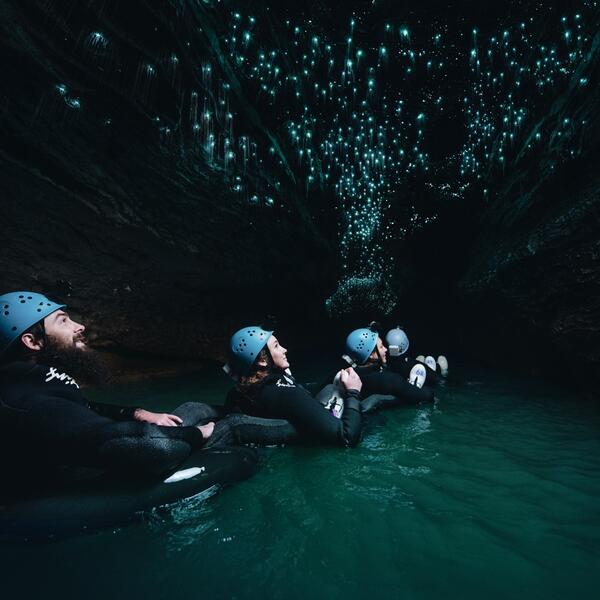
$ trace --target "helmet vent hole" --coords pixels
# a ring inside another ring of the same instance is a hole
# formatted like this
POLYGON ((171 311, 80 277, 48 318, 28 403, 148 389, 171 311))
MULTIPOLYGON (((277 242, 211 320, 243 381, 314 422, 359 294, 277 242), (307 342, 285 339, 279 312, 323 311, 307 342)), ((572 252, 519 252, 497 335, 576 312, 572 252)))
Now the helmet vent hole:
POLYGON ((21 303, 25 303, 27 301, 23 300, 20 300, 21 303))
POLYGON ((12 329, 12 331, 16 331, 17 327, 15 326, 13 326, 12 329))

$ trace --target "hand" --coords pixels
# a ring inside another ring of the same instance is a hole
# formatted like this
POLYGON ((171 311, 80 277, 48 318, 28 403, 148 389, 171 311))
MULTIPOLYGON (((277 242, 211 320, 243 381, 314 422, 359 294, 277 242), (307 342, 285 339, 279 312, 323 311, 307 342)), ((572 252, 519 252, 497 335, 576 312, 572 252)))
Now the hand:
POLYGON ((180 426, 183 422, 181 418, 175 415, 164 413, 156 413, 142 409, 136 409, 134 416, 135 420, 149 423, 161 426, 180 426))
POLYGON ((362 388, 362 382, 360 378, 353 368, 350 367, 341 371, 341 381, 344 386, 346 390, 356 390, 360 392, 362 388))
POLYGON ((336 387, 340 387, 341 385, 341 378, 343 371, 344 370, 341 370, 336 373, 336 374, 333 381, 333 385, 336 387))
POLYGON ((215 422, 210 422, 206 424, 201 426, 197 426, 197 427, 201 432, 203 436, 204 439, 208 439, 212 434, 215 426, 215 422))

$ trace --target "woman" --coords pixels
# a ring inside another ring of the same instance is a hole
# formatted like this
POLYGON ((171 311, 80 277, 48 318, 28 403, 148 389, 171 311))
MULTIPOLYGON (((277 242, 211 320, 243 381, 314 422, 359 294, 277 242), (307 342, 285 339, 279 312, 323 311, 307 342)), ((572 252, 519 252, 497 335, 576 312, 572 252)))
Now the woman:
POLYGON ((236 387, 229 392, 225 405, 228 413, 243 413, 259 417, 288 420, 296 429, 300 439, 319 441, 339 446, 354 447, 360 439, 362 424, 359 395, 362 387, 362 382, 352 367, 340 371, 340 381, 345 391, 344 408, 341 418, 337 418, 294 379, 290 372, 286 349, 280 345, 273 333, 258 326, 250 326, 239 330, 232 337, 230 343, 230 364, 227 369, 239 380, 236 387))

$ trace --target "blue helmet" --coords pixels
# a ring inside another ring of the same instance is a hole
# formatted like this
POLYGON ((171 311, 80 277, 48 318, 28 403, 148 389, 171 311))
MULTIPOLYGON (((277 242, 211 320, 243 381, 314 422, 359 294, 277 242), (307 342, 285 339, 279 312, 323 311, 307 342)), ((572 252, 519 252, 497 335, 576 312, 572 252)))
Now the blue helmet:
POLYGON ((386 340, 391 356, 399 356, 405 353, 409 346, 409 341, 405 332, 398 326, 397 327, 389 331, 386 336, 386 340))
POLYGON ((346 340, 346 352, 354 362, 360 365, 364 364, 368 359, 376 346, 378 337, 378 333, 368 328, 361 328, 353 331, 349 334, 346 340))
POLYGON ((0 354, 4 352, 19 336, 32 326, 54 312, 66 306, 53 302, 43 295, 36 292, 18 291, 8 293, 0 296, 0 354))
POLYGON ((258 355, 266 345, 269 338, 273 333, 273 331, 268 331, 259 326, 249 326, 239 330, 231 336, 230 345, 230 360, 235 370, 241 374, 250 374, 255 361, 258 355))

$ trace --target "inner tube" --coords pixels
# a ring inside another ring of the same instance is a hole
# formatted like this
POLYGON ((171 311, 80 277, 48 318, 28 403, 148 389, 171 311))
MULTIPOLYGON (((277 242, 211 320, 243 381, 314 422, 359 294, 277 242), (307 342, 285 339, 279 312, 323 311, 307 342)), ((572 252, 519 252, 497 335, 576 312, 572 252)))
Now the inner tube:
MULTIPOLYGON (((19 502, 0 505, 0 539, 33 540, 68 537, 80 533, 115 527, 127 523, 151 509, 169 505, 183 500, 213 495, 223 487, 247 478, 255 472, 258 459, 257 451, 244 447, 222 447, 195 451, 175 470, 157 481, 126 478, 122 475, 104 474, 85 481, 79 481, 19 502)), ((35 470, 31 468, 31 473, 30 477, 35 477, 35 470)))

